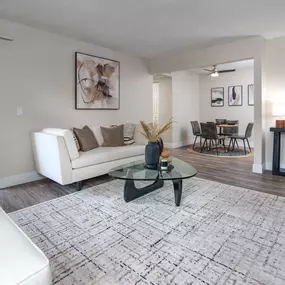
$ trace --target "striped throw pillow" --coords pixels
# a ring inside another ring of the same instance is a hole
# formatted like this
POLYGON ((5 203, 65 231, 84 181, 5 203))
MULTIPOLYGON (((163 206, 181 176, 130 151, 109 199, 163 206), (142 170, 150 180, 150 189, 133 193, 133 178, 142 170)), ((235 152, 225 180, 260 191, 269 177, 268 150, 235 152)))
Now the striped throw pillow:
POLYGON ((124 124, 124 144, 127 145, 131 145, 135 143, 134 138, 135 126, 136 125, 131 123, 128 123, 124 124))
POLYGON ((76 145, 77 150, 80 151, 80 146, 77 138, 73 131, 73 129, 69 129, 72 131, 74 141, 76 145))

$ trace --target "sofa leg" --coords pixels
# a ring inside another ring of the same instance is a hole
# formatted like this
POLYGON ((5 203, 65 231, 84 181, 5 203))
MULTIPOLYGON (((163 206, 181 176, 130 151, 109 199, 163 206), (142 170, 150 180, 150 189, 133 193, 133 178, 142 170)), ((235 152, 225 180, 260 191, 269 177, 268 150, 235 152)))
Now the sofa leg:
POLYGON ((82 190, 83 185, 83 181, 79 181, 77 182, 76 183, 76 190, 78 191, 82 190))

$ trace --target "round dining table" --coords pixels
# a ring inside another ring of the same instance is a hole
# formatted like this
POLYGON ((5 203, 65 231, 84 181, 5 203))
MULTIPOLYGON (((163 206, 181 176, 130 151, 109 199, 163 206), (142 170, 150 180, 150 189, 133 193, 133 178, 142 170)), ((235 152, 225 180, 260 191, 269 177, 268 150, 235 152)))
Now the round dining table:
POLYGON ((240 125, 238 124, 218 124, 215 126, 219 127, 219 134, 222 134, 222 128, 239 127, 238 126, 240 125))

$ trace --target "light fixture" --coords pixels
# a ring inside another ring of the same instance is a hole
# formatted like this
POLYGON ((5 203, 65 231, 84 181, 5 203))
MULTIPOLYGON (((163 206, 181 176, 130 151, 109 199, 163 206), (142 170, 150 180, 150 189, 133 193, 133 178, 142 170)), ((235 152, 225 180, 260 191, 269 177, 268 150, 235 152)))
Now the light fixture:
POLYGON ((211 77, 218 77, 219 75, 218 71, 214 71, 216 72, 211 73, 211 77))

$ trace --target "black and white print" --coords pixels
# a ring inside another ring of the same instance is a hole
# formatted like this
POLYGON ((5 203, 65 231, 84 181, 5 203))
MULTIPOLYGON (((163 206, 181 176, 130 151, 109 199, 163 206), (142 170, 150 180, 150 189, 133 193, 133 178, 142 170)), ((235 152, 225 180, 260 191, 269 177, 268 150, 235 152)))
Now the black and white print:
POLYGON ((250 84, 249 86, 248 84, 248 105, 250 106, 254 106, 254 84, 250 84))
POLYGON ((229 86, 228 89, 228 105, 231 106, 242 106, 243 102, 243 90, 242 85, 237 85, 235 86, 229 86))
POLYGON ((211 106, 214 107, 223 107, 224 105, 224 88, 222 87, 216 87, 211 89, 211 106))

